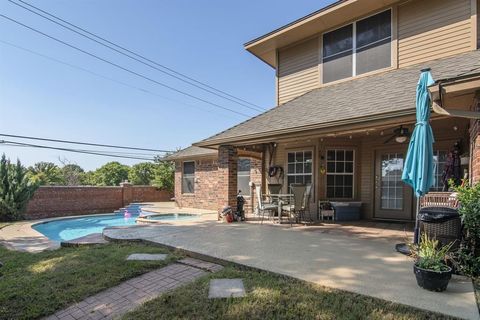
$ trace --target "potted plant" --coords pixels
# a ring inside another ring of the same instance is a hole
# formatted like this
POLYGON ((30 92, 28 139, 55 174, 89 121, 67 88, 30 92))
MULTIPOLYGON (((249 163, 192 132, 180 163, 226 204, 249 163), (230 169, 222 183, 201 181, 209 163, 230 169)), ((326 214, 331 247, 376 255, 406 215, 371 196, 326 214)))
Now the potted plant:
POLYGON ((447 265, 448 253, 453 244, 453 243, 444 246, 440 246, 439 241, 434 238, 430 238, 426 233, 422 233, 420 244, 412 244, 410 249, 411 255, 414 260, 413 270, 416 277, 417 283, 422 288, 432 291, 438 291, 438 292, 446 290, 448 284, 452 273, 452 268, 447 265))

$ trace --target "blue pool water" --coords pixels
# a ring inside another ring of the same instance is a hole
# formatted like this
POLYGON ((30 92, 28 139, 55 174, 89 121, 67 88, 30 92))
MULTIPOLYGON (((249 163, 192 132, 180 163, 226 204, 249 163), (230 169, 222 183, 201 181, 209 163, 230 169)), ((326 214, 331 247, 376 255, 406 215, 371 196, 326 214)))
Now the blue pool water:
MULTIPOLYGON (((124 217, 124 213, 110 214, 96 215, 74 218, 61 219, 35 225, 31 227, 41 233, 51 240, 60 242, 67 241, 88 235, 94 233, 101 233, 104 228, 114 226, 130 226, 136 224, 135 220, 138 218, 138 214, 133 214, 129 217, 124 217)), ((178 220, 191 219, 193 215, 186 215, 164 214, 166 215, 151 217, 157 220, 178 220)))

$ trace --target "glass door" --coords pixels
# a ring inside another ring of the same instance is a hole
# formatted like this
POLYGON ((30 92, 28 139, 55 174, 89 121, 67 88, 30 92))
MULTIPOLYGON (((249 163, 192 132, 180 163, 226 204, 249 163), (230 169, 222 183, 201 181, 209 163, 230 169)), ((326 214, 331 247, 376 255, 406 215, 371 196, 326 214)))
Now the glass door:
POLYGON ((412 192, 410 187, 404 183, 401 179, 404 163, 404 153, 393 151, 378 151, 376 154, 375 177, 375 218, 408 220, 412 219, 412 192))

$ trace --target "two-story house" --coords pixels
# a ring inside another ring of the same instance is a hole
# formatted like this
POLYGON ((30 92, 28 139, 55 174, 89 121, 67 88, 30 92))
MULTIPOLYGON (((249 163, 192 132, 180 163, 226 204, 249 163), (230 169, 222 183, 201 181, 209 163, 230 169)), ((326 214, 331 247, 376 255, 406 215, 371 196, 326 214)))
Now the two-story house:
POLYGON ((265 188, 268 183, 282 183, 283 192, 288 192, 292 182, 312 185, 311 210, 316 212, 318 200, 357 201, 362 203, 362 217, 366 219, 413 220, 415 201, 411 189, 400 180, 408 143, 405 128, 411 133, 415 124, 415 90, 421 69, 430 68, 436 84, 430 88, 437 107, 431 118, 435 139, 436 183, 432 190, 443 190, 442 173, 449 151, 460 145, 462 154, 470 158, 462 164, 472 179, 480 182, 480 150, 479 125, 476 116, 480 86, 480 35, 478 19, 479 0, 341 0, 245 44, 248 51, 276 70, 276 107, 179 152, 170 157, 176 162, 175 198, 179 206, 218 209, 225 205, 236 205, 235 195, 240 188, 247 197, 250 209, 254 203, 250 181, 265 188))

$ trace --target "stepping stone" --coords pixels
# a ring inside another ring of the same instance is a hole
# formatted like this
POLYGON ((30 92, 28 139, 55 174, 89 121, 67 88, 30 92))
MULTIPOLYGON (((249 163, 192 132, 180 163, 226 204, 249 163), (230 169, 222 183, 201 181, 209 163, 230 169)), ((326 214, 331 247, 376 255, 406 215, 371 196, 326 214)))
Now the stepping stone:
POLYGON ((220 298, 241 297, 245 297, 245 291, 242 279, 212 279, 210 282, 209 294, 208 297, 209 299, 220 298))
POLYGON ((127 260, 131 260, 150 261, 154 261, 165 260, 167 256, 167 254, 146 254, 138 253, 136 254, 132 254, 127 257, 127 260))

